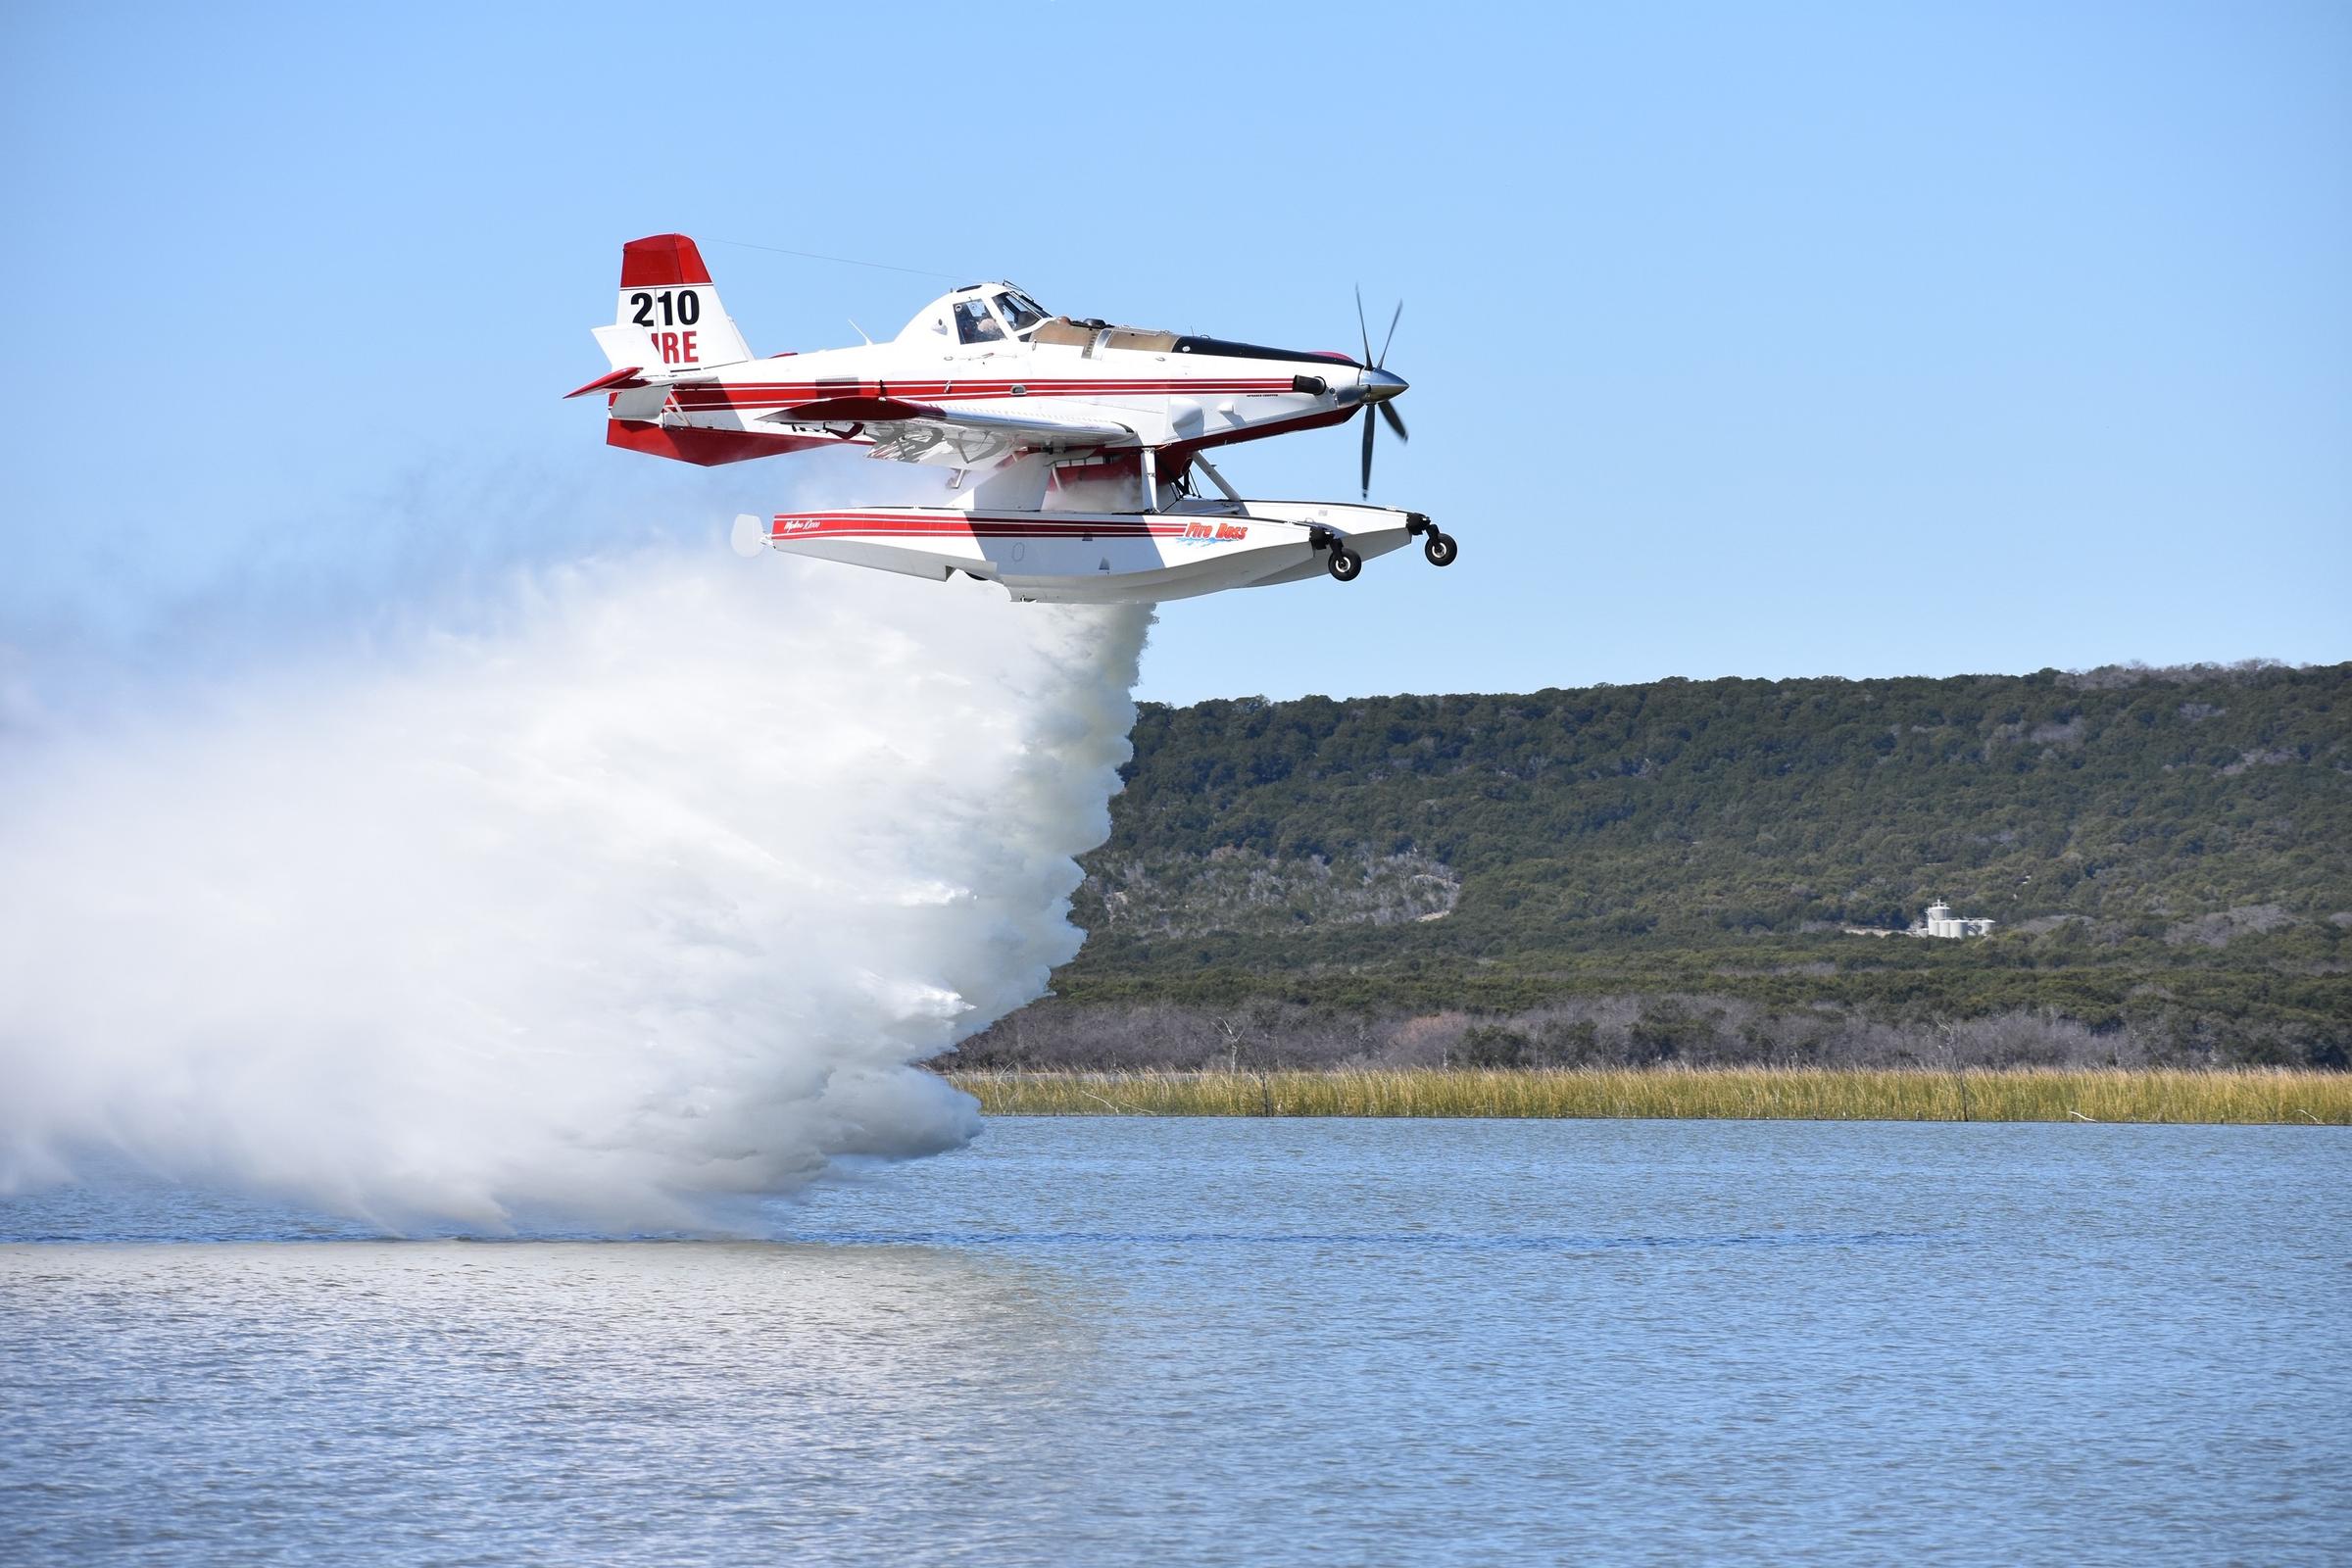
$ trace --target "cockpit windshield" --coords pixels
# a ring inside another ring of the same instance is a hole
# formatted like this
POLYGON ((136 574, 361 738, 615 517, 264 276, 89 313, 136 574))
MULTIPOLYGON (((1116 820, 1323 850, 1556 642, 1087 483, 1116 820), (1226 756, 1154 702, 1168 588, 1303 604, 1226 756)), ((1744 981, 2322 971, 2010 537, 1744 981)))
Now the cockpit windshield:
POLYGON ((1025 336, 1047 317, 1047 313, 1018 289, 1010 289, 995 295, 995 304, 1016 336, 1025 336))

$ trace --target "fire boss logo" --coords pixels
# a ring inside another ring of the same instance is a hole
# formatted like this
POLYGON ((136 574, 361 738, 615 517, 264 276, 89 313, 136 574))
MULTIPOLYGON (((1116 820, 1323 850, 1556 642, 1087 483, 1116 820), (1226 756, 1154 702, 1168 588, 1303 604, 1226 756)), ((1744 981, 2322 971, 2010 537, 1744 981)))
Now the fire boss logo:
POLYGON ((810 517, 778 516, 775 522, 774 533, 778 535, 815 530, 819 525, 817 519, 810 517))
POLYGON ((1241 541, 1247 539, 1248 531, 1246 526, 1227 521, 1206 519, 1194 519, 1188 521, 1181 541, 1187 543, 1216 543, 1241 541))

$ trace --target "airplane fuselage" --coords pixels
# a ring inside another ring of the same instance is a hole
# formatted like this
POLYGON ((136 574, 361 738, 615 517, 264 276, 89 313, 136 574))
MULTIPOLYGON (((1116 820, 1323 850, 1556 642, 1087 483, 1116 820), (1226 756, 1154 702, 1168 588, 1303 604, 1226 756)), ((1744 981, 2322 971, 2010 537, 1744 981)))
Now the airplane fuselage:
POLYGON ((858 401, 914 403, 949 415, 1004 416, 1081 430, 1115 424, 1132 433, 1126 447, 1157 450, 1161 471, 1177 473, 1191 454, 1228 444, 1343 422, 1398 380, 1387 372, 1359 367, 1343 355, 1268 358, 1172 346, 1160 349, 1019 342, 974 348, 905 342, 784 355, 708 369, 681 368, 672 379, 612 395, 612 444, 700 463, 726 463, 843 443, 870 444, 873 418, 857 418, 858 401))

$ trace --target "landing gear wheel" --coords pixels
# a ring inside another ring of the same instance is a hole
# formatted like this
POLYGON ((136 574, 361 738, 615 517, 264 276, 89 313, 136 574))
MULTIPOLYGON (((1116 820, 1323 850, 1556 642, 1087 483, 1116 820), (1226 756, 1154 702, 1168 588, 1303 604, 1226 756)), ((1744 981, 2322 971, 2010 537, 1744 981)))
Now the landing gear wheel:
POLYGON ((1432 565, 1443 567, 1451 564, 1458 556, 1458 546, 1451 536, 1443 532, 1433 531, 1423 545, 1425 557, 1432 565))
POLYGON ((1327 559, 1327 569, 1332 577, 1342 582, 1352 581, 1360 572, 1362 562, 1360 556, 1344 546, 1335 546, 1330 552, 1327 559))

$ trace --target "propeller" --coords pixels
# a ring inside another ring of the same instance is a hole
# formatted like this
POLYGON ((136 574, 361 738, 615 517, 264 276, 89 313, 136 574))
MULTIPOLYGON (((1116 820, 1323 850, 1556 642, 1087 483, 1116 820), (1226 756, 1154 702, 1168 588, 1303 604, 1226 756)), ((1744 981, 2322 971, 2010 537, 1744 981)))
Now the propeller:
MULTIPOLYGON (((1368 498, 1376 431, 1371 410, 1375 409, 1399 441, 1409 441, 1409 435, 1405 425, 1390 400, 1396 394, 1392 392, 1377 401, 1367 397, 1361 451, 1361 491, 1368 498)), ((1401 315, 1402 303, 1398 300, 1378 358, 1372 354, 1359 283, 1354 290, 1365 368, 1376 370, 1385 368, 1385 360, 1401 315)))

